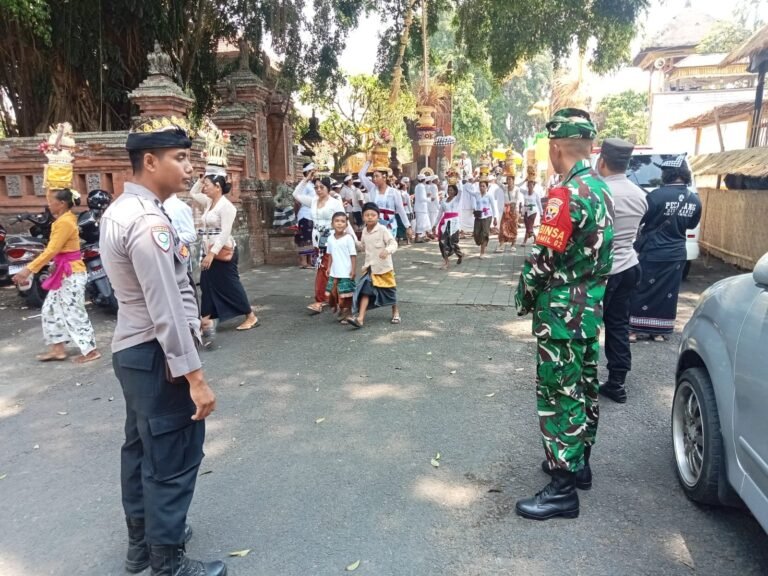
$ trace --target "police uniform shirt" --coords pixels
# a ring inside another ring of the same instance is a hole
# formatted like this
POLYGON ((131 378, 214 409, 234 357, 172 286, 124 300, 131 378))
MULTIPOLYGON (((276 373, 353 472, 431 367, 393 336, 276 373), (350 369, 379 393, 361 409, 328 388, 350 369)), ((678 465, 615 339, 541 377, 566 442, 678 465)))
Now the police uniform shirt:
POLYGON ((113 353, 156 339, 162 347, 172 376, 177 377, 201 368, 201 364, 194 341, 200 334, 200 321, 194 293, 187 272, 189 250, 178 238, 168 217, 163 211, 159 199, 146 187, 126 182, 123 194, 118 197, 103 214, 100 226, 100 246, 103 263, 119 302, 117 323, 112 342, 113 353))

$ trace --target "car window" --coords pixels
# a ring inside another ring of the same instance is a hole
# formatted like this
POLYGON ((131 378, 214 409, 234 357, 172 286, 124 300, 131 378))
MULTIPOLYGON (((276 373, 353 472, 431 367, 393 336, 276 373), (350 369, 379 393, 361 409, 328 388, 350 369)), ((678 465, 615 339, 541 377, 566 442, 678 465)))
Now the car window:
POLYGON ((674 160, 679 155, 673 154, 638 154, 632 156, 627 171, 627 177, 632 181, 649 192, 661 186, 661 170, 660 165, 666 160, 674 160))

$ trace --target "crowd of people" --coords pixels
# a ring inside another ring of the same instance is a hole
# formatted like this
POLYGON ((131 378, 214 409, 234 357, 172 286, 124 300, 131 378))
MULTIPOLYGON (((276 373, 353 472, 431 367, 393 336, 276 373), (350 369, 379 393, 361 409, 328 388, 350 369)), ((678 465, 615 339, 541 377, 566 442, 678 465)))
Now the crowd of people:
MULTIPOLYGON (((300 207, 297 240, 301 266, 315 269, 313 315, 331 309, 341 323, 362 329, 369 310, 389 307, 393 325, 401 322, 393 257, 400 243, 436 241, 446 269, 454 255, 459 266, 464 256, 460 240, 471 237, 485 259, 492 232, 498 233, 497 251, 516 250, 519 219, 526 225, 522 244, 534 239, 521 273, 515 298, 519 316, 533 312, 533 333, 537 340, 537 406, 545 455, 541 468, 553 478, 541 492, 517 502, 516 512, 527 519, 573 518, 579 515, 578 491, 592 488, 591 458, 597 435, 600 394, 618 402, 626 402, 625 379, 631 368, 630 329, 660 337, 673 330, 685 251, 686 230, 698 225, 702 205, 690 189, 691 175, 683 156, 660 164, 663 185, 648 194, 625 177, 634 145, 618 139, 605 139, 596 166, 591 161, 597 131, 587 111, 563 108, 548 122, 549 156, 558 177, 543 198, 532 169, 521 184, 512 176, 473 170, 468 156, 462 153, 457 180, 441 184, 432 172, 419 173, 412 193, 409 178, 393 179, 387 170, 367 165, 336 182, 307 163, 292 196, 300 207), (604 323, 609 378, 602 386, 598 380, 599 335, 604 323)), ((186 519, 202 457, 206 417, 215 409, 216 399, 203 372, 197 345, 214 336, 217 322, 243 317, 236 330, 248 330, 260 324, 238 275, 238 247, 232 232, 237 210, 227 198, 231 188, 224 166, 211 164, 191 188, 191 198, 202 209, 202 229, 195 231, 190 207, 176 196, 192 183, 191 138, 177 122, 162 121, 132 130, 126 144, 134 178, 102 216, 101 254, 120 306, 112 344, 113 366, 124 393, 126 412, 121 481, 128 536, 127 570, 138 573, 151 565, 153 576, 189 574, 225 576, 225 563, 190 560, 184 548, 191 534, 186 519), (191 272, 191 244, 202 237, 199 296, 191 272)), ((48 203, 56 220, 49 249, 13 279, 21 283, 52 258, 56 264, 43 312, 43 332, 51 350, 38 358, 45 361, 65 359, 64 343, 74 341, 81 351, 78 363, 100 358, 83 302, 84 275, 72 210, 78 194, 66 188, 49 190, 48 203)))

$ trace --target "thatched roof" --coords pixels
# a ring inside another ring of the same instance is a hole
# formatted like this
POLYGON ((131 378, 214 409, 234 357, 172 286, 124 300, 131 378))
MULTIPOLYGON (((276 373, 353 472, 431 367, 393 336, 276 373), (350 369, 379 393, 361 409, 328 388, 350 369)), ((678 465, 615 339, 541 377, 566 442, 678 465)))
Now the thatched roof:
MULTIPOLYGON (((749 119, 754 114, 754 102, 749 101, 720 105, 702 114, 687 119, 670 127, 671 130, 676 130, 688 128, 696 128, 715 125, 718 119, 721 124, 741 121, 749 119)), ((768 101, 763 106, 763 114, 768 114, 768 101)))
POLYGON ((694 48, 700 44, 718 20, 707 13, 690 7, 686 8, 672 18, 667 26, 648 43, 635 57, 633 61, 633 66, 640 66, 647 55, 651 53, 679 48, 694 48))
POLYGON ((768 176, 768 147, 758 147, 746 149, 699 155, 692 158, 689 163, 695 175, 717 175, 734 174, 757 177, 763 177, 768 176))
POLYGON ((742 59, 755 56, 761 52, 768 52, 768 24, 759 29, 743 44, 730 53, 722 62, 723 65, 730 64, 742 59))

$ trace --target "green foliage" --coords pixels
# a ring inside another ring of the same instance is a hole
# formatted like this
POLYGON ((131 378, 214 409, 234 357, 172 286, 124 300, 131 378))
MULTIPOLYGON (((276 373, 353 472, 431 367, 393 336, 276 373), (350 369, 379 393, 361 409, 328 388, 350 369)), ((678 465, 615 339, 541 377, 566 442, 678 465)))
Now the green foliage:
POLYGON ((736 48, 749 38, 751 31, 736 23, 724 21, 716 23, 710 31, 696 48, 697 52, 704 54, 729 52, 736 48))
POLYGON ((343 51, 348 32, 357 25, 360 14, 373 6, 372 0, 313 0, 314 17, 306 17, 303 0, 83 0, 65 2, 52 0, 0 0, 0 63, 0 91, 8 95, 11 111, 0 105, 0 123, 9 134, 31 135, 58 121, 70 121, 76 130, 118 129, 126 127, 132 115, 126 93, 136 88, 147 74, 146 56, 157 40, 173 59, 181 86, 196 98, 195 116, 209 112, 214 103, 216 82, 231 69, 218 60, 216 52, 220 40, 235 41, 242 33, 251 47, 251 69, 257 73, 265 71, 261 55, 262 42, 269 35, 272 50, 284 58, 276 88, 289 93, 309 78, 319 93, 333 93, 341 80, 337 56, 343 51))
POLYGON ((474 78, 471 74, 456 84, 453 99, 454 104, 453 113, 453 133, 462 149, 473 155, 485 150, 490 146, 493 137, 491 129, 491 117, 483 103, 476 98, 474 87, 474 78))
POLYGON ((520 73, 515 75, 503 84, 497 92, 493 94, 488 103, 488 107, 492 120, 492 131, 494 139, 504 145, 512 144, 517 151, 523 150, 526 139, 540 129, 543 121, 542 116, 529 116, 528 113, 536 102, 546 99, 551 88, 553 69, 551 58, 541 55, 523 65, 520 73))
MULTIPOLYGON (((339 172, 346 159, 357 153, 369 150, 373 143, 373 138, 384 128, 388 128, 394 138, 390 145, 406 152, 411 149, 403 118, 415 118, 415 98, 410 94, 404 92, 393 106, 389 104, 389 90, 382 80, 376 76, 361 74, 347 77, 345 86, 341 88, 338 95, 332 99, 318 93, 314 87, 305 85, 300 94, 300 98, 305 104, 314 106, 322 120, 320 124, 320 133, 325 139, 334 160, 334 170, 339 172)), ((406 161, 401 153, 401 161, 406 161)))
POLYGON ((636 18, 649 6, 648 0, 586 0, 580 3, 569 0, 557 0, 522 2, 511 2, 507 0, 459 0, 457 13, 459 42, 471 62, 478 64, 488 63, 494 77, 501 79, 508 77, 519 64, 549 50, 558 62, 572 53, 574 41, 582 52, 594 41, 591 66, 595 72, 604 73, 613 70, 630 59, 630 41, 634 38, 636 18))
POLYGON ((643 144, 647 142, 648 132, 648 105, 647 94, 631 90, 627 90, 619 94, 608 96, 599 102, 595 116, 598 126, 600 140, 611 137, 621 138, 636 144, 643 144))

